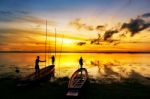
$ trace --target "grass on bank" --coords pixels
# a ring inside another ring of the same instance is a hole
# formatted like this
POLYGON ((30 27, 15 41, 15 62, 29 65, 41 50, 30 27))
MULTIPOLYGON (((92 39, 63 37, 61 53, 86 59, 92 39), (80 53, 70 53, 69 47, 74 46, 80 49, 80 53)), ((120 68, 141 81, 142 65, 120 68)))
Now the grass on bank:
MULTIPOLYGON (((69 98, 65 96, 65 95, 67 91, 67 86, 69 79, 66 77, 62 78, 58 78, 53 82, 46 82, 35 85, 24 87, 17 87, 16 84, 16 80, 15 80, 11 78, 6 78, 0 79, 0 99, 64 99, 69 98)), ((133 81, 130 81, 129 79, 125 81, 120 83, 120 82, 113 83, 109 84, 102 83, 98 83, 94 80, 89 80, 84 88, 82 95, 79 97, 77 97, 77 99, 81 98, 82 99, 138 99, 149 99, 150 97, 150 93, 149 95, 150 90, 150 86, 148 86, 142 85, 133 81)))

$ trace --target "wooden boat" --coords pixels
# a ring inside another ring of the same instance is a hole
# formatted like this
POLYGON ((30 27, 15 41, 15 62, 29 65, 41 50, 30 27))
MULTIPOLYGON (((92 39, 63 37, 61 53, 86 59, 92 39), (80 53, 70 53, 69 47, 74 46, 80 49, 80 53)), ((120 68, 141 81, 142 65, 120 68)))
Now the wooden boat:
MULTIPOLYGON (((53 76, 54 76, 55 67, 54 69, 55 65, 50 65, 46 67, 41 69, 40 68, 39 73, 35 73, 35 72, 27 76, 20 79, 18 84, 16 85, 19 86, 24 86, 32 84, 38 83, 42 81, 48 80, 53 76)), ((46 35, 45 44, 45 61, 43 61, 46 62, 46 52, 48 51, 46 51, 47 45, 46 47, 47 43, 47 19, 46 22, 46 33, 45 37, 46 35)), ((55 49, 56 47, 56 43, 55 44, 55 49)), ((45 63, 45 67, 46 65, 46 63, 45 63)), ((55 34, 56 36, 56 31, 55 34)), ((56 42, 56 38, 55 41, 56 42)), ((55 50, 56 52, 56 49, 55 50)))
POLYGON ((43 81, 48 80, 53 76, 54 76, 55 67, 54 69, 55 65, 50 65, 44 68, 40 69, 39 74, 36 74, 35 72, 27 76, 20 79, 18 84, 16 85, 19 86, 26 86, 32 84, 38 83, 43 81))
POLYGON ((67 96, 79 96, 79 95, 81 91, 81 90, 85 84, 88 78, 88 73, 86 68, 81 68, 77 70, 76 70, 69 81, 68 86, 68 91, 66 95, 67 96))

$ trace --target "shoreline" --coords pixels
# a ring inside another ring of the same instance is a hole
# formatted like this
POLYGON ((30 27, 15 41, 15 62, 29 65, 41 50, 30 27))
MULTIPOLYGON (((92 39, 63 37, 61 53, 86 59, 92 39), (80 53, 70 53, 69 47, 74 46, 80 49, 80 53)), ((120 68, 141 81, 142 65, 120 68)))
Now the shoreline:
MULTIPOLYGON (((16 84, 16 80, 11 78, 6 78, 0 79, 0 91, 2 99, 40 99, 49 98, 62 99, 66 99, 65 95, 67 90, 67 86, 68 84, 69 78, 65 77, 63 78, 58 78, 54 80, 56 81, 51 82, 47 81, 33 86, 21 87, 17 87, 16 84)), ((83 94, 78 98, 85 99, 111 99, 109 98, 118 99, 133 99, 138 98, 145 99, 149 97, 150 99, 150 93, 149 95, 150 90, 150 86, 142 85, 138 83, 130 81, 122 82, 116 82, 109 84, 101 83, 97 83, 97 82, 93 80, 92 82, 90 81, 88 81, 83 91, 83 94)), ((91 78, 90 80, 92 80, 91 78)))

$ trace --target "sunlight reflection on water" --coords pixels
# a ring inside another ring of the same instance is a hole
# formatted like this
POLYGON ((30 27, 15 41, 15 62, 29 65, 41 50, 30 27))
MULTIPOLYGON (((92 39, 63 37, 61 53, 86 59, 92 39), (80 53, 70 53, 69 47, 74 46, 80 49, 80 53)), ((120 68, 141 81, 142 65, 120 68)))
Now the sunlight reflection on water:
MULTIPOLYGON (((92 78, 101 79, 108 78, 113 79, 117 79, 126 78, 134 74, 134 75, 137 74, 141 75, 138 77, 145 77, 149 78, 150 76, 150 63, 149 58, 150 60, 150 54, 120 54, 112 53, 114 54, 100 53, 57 53, 56 56, 56 63, 55 70, 56 68, 55 75, 57 77, 61 77, 68 76, 70 77, 74 71, 79 67, 78 59, 82 56, 84 60, 84 67, 87 68, 89 75, 92 78)), ((45 60, 45 54, 43 53, 0 53, 0 77, 9 75, 10 74, 15 74, 15 69, 18 68, 20 69, 22 77, 23 76, 24 76, 33 72, 34 72, 34 62, 36 58, 37 55, 39 55, 41 60, 45 60)), ((55 55, 56 54, 52 53, 49 55, 47 55, 47 65, 50 64, 51 64, 51 55, 55 55)), ((40 68, 41 68, 45 67, 44 63, 40 63, 40 68)))

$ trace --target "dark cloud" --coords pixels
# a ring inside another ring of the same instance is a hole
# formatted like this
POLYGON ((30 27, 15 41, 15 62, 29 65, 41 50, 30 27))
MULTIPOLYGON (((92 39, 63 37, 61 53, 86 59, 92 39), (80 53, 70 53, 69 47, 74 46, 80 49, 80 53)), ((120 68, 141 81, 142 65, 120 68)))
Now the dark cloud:
POLYGON ((105 32, 104 35, 104 41, 106 41, 114 35, 112 34, 118 33, 118 30, 109 30, 105 32))
POLYGON ((26 15, 31 13, 27 11, 23 11, 19 10, 15 12, 17 12, 18 13, 26 15))
POLYGON ((124 33, 119 34, 119 37, 124 37, 122 38, 127 37, 127 32, 122 32, 124 33))
POLYGON ((91 40, 91 44, 95 44, 99 45, 102 40, 101 35, 99 33, 98 36, 96 39, 91 40))
POLYGON ((106 27, 102 25, 98 25, 97 27, 96 25, 96 30, 99 31, 103 31, 105 28, 106 27))
POLYGON ((119 42, 115 42, 113 45, 115 46, 121 43, 119 42))
MULTIPOLYGON (((33 16, 30 12, 18 10, 19 11, 8 11, 0 10, 0 22, 28 22, 36 24, 40 25, 38 24, 45 24, 46 19, 41 18, 37 16, 33 16)), ((48 25, 56 25, 56 22, 52 21, 48 21, 50 20, 47 21, 48 25)))
MULTIPOLYGON (((91 44, 95 44, 100 45, 101 43, 100 42, 106 41, 111 42, 111 43, 115 41, 116 40, 112 40, 111 37, 114 35, 112 34, 118 33, 118 30, 107 30, 106 32, 105 28, 107 26, 102 25, 98 25, 94 27, 95 26, 85 24, 81 22, 81 19, 76 19, 72 21, 71 20, 70 25, 76 27, 78 29, 85 29, 89 31, 93 31, 94 30, 98 31, 98 35, 97 38, 91 40, 90 42, 91 44), (105 31, 104 36, 102 36, 100 32, 102 31, 105 31)), ((82 42, 80 42, 76 45, 81 45, 79 46, 86 44, 82 42)))
POLYGON ((8 11, 0 10, 0 15, 11 15, 14 14, 10 11, 8 11))
POLYGON ((121 29, 128 29, 130 31, 131 35, 132 36, 133 36, 139 32, 143 30, 148 28, 150 25, 150 23, 149 22, 145 22, 144 20, 140 18, 135 18, 137 19, 131 19, 129 23, 123 23, 121 27, 121 29))
POLYGON ((86 44, 86 42, 78 42, 77 44, 78 46, 82 46, 86 44))
POLYGON ((150 17, 150 13, 146 13, 141 16, 144 18, 150 17))
POLYGON ((105 30, 105 26, 103 25, 96 25, 98 26, 89 25, 85 23, 82 22, 80 18, 78 18, 74 20, 69 23, 70 25, 78 29, 78 30, 83 29, 90 31, 97 30, 98 32, 101 31, 105 30))
POLYGON ((14 13, 10 11, 0 10, 0 22, 7 22, 12 21, 12 19, 16 18, 14 17, 14 13))
POLYGON ((0 14, 3 15, 11 15, 24 14, 25 15, 30 14, 30 12, 21 10, 12 11, 6 10, 0 10, 0 14))
MULTIPOLYGON (((85 24, 82 23, 80 19, 77 19, 73 21, 70 23, 71 25, 77 27, 75 28, 80 29, 84 28, 84 29, 92 31, 92 30, 96 30, 98 33, 98 34, 97 38, 90 40, 90 43, 93 44, 101 45, 102 43, 100 42, 106 42, 111 43, 115 46, 119 44, 120 44, 120 40, 118 39, 116 39, 112 38, 114 34, 116 34, 117 32, 119 38, 120 37, 127 37, 127 34, 130 33, 131 35, 131 37, 140 32, 141 31, 145 30, 146 28, 149 32, 150 21, 149 23, 146 19, 143 18, 148 17, 150 16, 150 13, 146 13, 142 15, 141 15, 138 17, 134 19, 132 19, 128 22, 122 23, 124 24, 118 24, 118 26, 117 26, 112 29, 106 30, 106 26, 104 25, 98 25, 94 28, 93 28, 94 26, 89 25, 85 24), (126 31, 122 31, 123 29, 127 29, 129 31, 124 32, 126 31), (89 27, 93 27, 92 28, 92 29, 88 29, 89 27), (104 31, 104 36, 103 33, 100 32, 104 31)), ((80 45, 82 45, 82 43, 77 44, 80 45)), ((128 1, 131 2, 131 0, 128 1)))
POLYGON ((77 18, 79 19, 76 19, 70 22, 69 24, 72 26, 76 27, 78 29, 84 29, 89 31, 93 31, 94 29, 94 27, 90 25, 88 25, 84 23, 81 22, 81 19, 77 18))
MULTIPOLYGON (((81 19, 76 19, 72 21, 71 20, 70 25, 76 27, 78 29, 87 29, 85 30, 91 31, 96 30, 98 33, 98 34, 97 38, 91 40, 90 43, 92 44, 101 45, 102 43, 100 42, 106 41, 110 43, 115 42, 113 41, 117 41, 112 39, 113 34, 118 33, 119 30, 115 29, 117 30, 105 30, 105 27, 107 26, 101 25, 94 26, 85 24, 81 22, 81 19), (101 31, 105 31, 104 35, 103 35, 99 32, 103 32, 101 31)), ((86 44, 81 42, 80 42, 76 45, 81 45, 79 46, 86 44)))
POLYGON ((21 18, 22 17, 29 15, 29 12, 25 11, 17 10, 19 11, 14 11, 4 10, 0 10, 0 22, 8 22, 15 21, 19 21, 21 18))
POLYGON ((99 33, 96 39, 92 39, 91 42, 91 44, 102 45, 101 41, 102 42, 105 42, 103 41, 110 43, 115 43, 112 45, 118 45, 119 44, 119 40, 112 39, 112 37, 115 33, 119 33, 118 30, 107 30, 107 32, 106 30, 104 34, 102 37, 99 33))

